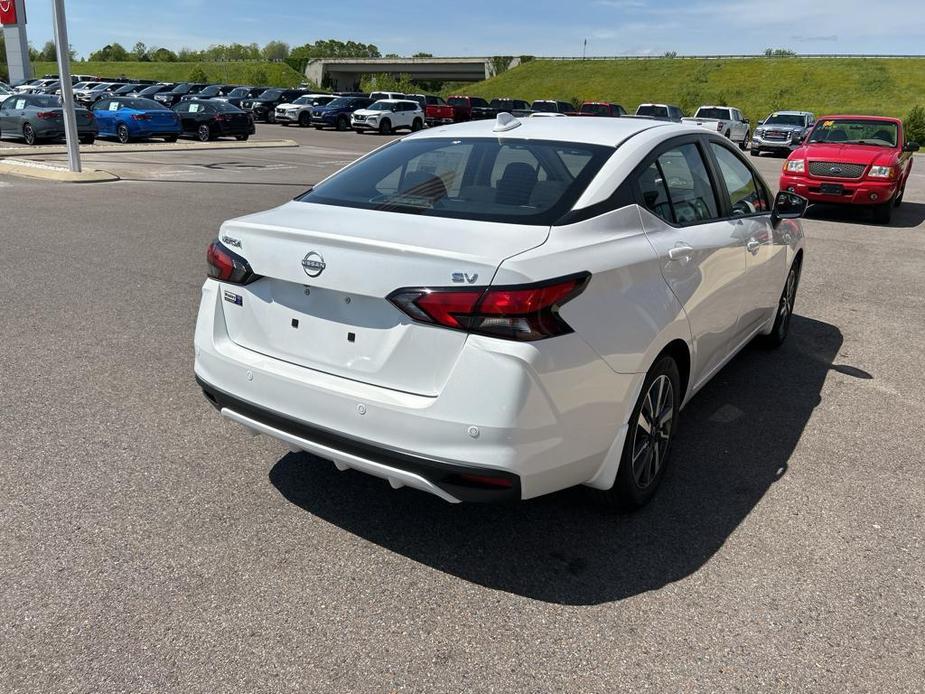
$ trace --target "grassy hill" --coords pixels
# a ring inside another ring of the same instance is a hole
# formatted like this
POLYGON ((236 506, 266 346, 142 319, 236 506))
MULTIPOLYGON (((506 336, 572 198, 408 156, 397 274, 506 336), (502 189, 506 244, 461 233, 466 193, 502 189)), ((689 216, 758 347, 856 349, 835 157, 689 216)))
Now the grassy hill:
POLYGON ((584 100, 606 100, 620 103, 631 113, 640 102, 677 103, 688 115, 701 104, 729 104, 741 108, 753 122, 766 116, 769 111, 783 109, 809 110, 815 113, 850 112, 904 117, 917 104, 925 105, 925 58, 899 59, 835 58, 763 58, 712 60, 688 58, 595 61, 556 61, 534 60, 481 83, 455 87, 455 93, 470 93, 490 98, 504 96, 523 99, 564 98, 577 102, 584 100))
MULTIPOLYGON (((296 86, 303 80, 303 76, 285 63, 263 62, 228 62, 224 63, 166 62, 75 62, 70 66, 73 74, 87 74, 118 78, 123 76, 141 79, 178 82, 187 80, 196 68, 201 69, 211 82, 218 82, 276 86, 296 86)), ((38 62, 33 64, 34 73, 38 76, 46 74, 57 74, 58 70, 55 63, 38 62)))

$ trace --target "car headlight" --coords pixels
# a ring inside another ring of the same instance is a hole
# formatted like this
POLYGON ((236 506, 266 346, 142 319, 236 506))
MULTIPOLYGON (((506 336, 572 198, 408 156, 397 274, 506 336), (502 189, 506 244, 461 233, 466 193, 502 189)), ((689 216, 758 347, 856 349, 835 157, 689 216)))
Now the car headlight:
POLYGON ((794 160, 789 160, 785 163, 784 170, 790 173, 805 173, 805 160, 801 159, 796 159, 794 160))
POLYGON ((872 166, 867 176, 874 178, 892 178, 894 174, 894 168, 891 166, 872 166))
POLYGON ((755 135, 759 137, 763 137, 765 131, 762 129, 756 129, 755 131, 755 135))

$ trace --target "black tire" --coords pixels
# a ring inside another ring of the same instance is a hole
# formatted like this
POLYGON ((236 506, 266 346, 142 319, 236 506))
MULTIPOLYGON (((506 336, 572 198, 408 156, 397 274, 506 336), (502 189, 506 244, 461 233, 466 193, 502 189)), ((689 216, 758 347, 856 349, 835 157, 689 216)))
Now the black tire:
POLYGON ((780 347, 785 342, 789 332, 797 292, 799 285, 801 270, 801 264, 798 259, 790 269, 779 302, 774 324, 770 334, 762 337, 762 343, 767 347, 772 349, 780 347))
POLYGON ((888 225, 891 221, 894 208, 894 202, 892 201, 887 203, 878 205, 873 208, 874 221, 879 224, 888 225))
POLYGON ((667 355, 661 355, 646 376, 641 393, 629 421, 629 426, 617 475, 613 486, 610 490, 596 492, 597 499, 606 505, 626 510, 634 510, 645 506, 655 494, 664 476, 669 459, 671 446, 677 427, 682 394, 680 388, 680 374, 675 360, 667 355))
POLYGON ((249 137, 249 135, 239 135, 235 137, 237 141, 248 141, 249 137))
POLYGON ((353 129, 356 134, 361 134, 365 131, 359 128, 355 128, 353 129))
POLYGON ((745 151, 749 147, 750 139, 750 130, 747 130, 742 140, 739 145, 741 151, 745 151))
POLYGON ((82 144, 89 145, 93 145, 95 141, 95 136, 91 135, 83 137, 80 138, 81 145, 82 144))
POLYGON ((423 122, 417 118, 413 120, 411 127, 411 132, 415 132, 420 131, 423 127, 423 122))
POLYGON ((170 143, 175 143, 179 140, 177 135, 172 135, 170 136, 166 136, 163 138, 165 142, 170 143))
POLYGON ((298 126, 304 128, 309 126, 311 122, 311 115, 307 112, 303 112, 299 114, 298 121, 298 126))
POLYGON ((903 201, 905 189, 904 185, 897 195, 894 200, 894 207, 900 207, 903 201))
POLYGON ((214 136, 210 127, 206 124, 201 124, 197 130, 197 139, 201 142, 207 142, 213 140, 214 136))
POLYGON ((118 141, 122 144, 126 144, 130 142, 131 138, 127 126, 123 124, 119 124, 117 127, 117 137, 118 141))
POLYGON ((35 132, 33 127, 27 122, 23 127, 23 137, 26 144, 30 146, 36 145, 38 143, 38 139, 35 132))
POLYGON ((266 118, 266 122, 269 124, 275 124, 276 122, 275 113, 272 112, 272 111, 267 113, 266 118))
POLYGON ((759 157, 760 155, 760 150, 752 148, 750 151, 750 155, 754 157, 759 157))
POLYGON ((323 130, 323 126, 321 125, 314 125, 315 129, 319 131, 323 130))
POLYGON ((336 130, 341 131, 345 131, 349 129, 349 122, 346 116, 342 115, 337 118, 336 124, 336 130))
POLYGON ((380 135, 391 135, 392 131, 391 123, 389 119, 384 119, 380 122, 378 131, 380 135))

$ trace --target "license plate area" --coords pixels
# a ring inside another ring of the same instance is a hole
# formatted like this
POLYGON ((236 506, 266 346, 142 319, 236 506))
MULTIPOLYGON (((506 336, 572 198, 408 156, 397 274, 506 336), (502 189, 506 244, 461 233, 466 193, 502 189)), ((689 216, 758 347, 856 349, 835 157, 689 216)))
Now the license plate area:
POLYGON ((830 183, 820 183, 820 192, 824 194, 833 195, 844 195, 844 187, 842 184, 830 183))

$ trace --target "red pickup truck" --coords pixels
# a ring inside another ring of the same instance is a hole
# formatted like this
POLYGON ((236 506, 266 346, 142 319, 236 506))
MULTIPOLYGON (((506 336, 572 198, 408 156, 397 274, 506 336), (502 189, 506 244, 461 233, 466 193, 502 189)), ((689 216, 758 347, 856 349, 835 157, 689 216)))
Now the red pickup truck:
POLYGON ((919 150, 918 143, 905 141, 902 121, 898 119, 872 116, 835 115, 820 117, 801 145, 791 153, 784 165, 779 184, 781 190, 797 193, 816 203, 871 206, 878 222, 889 223, 894 208, 900 205, 913 164, 913 153, 919 150))
POLYGON ((453 123, 457 121, 457 117, 456 110, 440 97, 432 95, 414 94, 412 95, 406 95, 408 99, 416 101, 420 104, 425 113, 425 121, 428 126, 433 126, 453 123))

